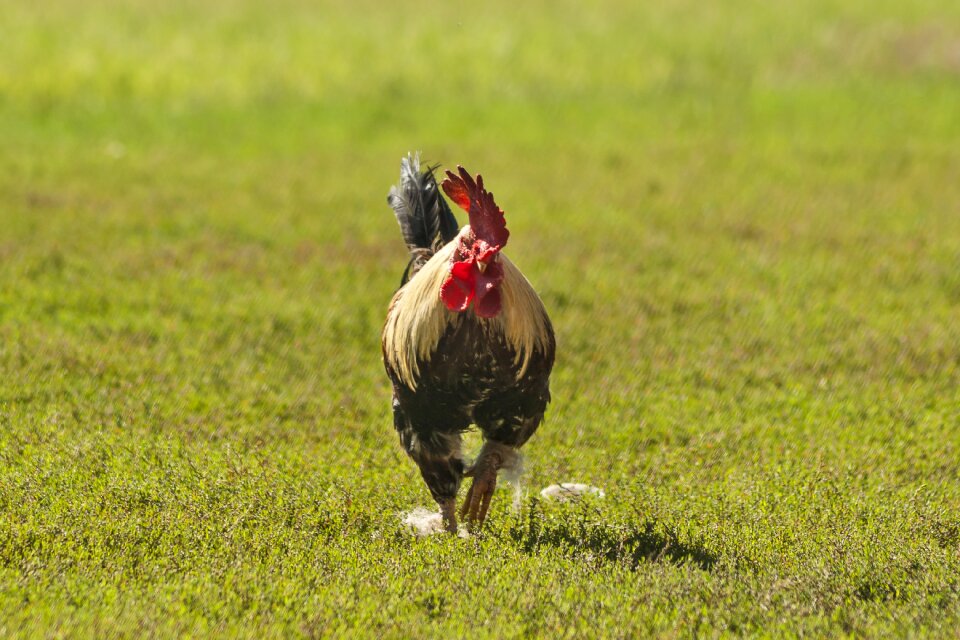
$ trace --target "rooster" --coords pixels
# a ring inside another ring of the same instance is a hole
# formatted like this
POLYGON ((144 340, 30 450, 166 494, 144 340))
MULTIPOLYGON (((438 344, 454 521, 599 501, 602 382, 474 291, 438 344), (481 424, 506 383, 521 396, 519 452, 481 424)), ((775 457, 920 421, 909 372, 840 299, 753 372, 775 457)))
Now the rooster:
POLYGON ((469 224, 458 230, 456 219, 440 192, 434 174, 436 167, 421 169, 418 156, 408 156, 401 161, 400 183, 389 191, 388 202, 393 209, 411 256, 398 290, 391 301, 382 337, 383 361, 393 387, 393 419, 405 452, 414 460, 441 513, 446 530, 457 532, 456 498, 463 477, 474 478, 458 515, 478 529, 484 523, 496 484, 498 471, 518 465, 518 449, 531 437, 541 423, 550 398, 549 379, 555 356, 555 335, 543 303, 521 271, 501 252, 509 237, 504 215, 478 174, 475 179, 461 166, 456 174, 448 170, 441 186, 448 197, 468 214, 469 224), (481 430, 484 442, 472 466, 466 467, 461 450, 461 435, 473 423, 481 430))

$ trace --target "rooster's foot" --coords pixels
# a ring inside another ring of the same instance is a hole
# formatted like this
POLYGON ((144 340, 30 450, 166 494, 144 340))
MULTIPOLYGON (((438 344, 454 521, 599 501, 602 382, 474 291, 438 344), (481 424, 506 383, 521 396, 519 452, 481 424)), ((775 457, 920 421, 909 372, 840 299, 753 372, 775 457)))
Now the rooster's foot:
POLYGON ((473 477, 473 481, 460 510, 460 517, 465 519, 470 523, 472 528, 478 529, 482 526, 488 512, 489 507, 497 482, 497 473, 501 464, 501 458, 496 455, 487 455, 480 458, 464 475, 473 477))

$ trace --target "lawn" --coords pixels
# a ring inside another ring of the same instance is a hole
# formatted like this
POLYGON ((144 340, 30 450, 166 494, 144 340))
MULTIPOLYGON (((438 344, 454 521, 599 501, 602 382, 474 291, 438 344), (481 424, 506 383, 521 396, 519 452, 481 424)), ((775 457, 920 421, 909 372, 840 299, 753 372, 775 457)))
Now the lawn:
POLYGON ((946 0, 747 1, 407 3, 95 0, 38 0, 0 5, 0 637, 485 637, 957 636, 960 617, 960 4, 946 0), (481 172, 506 213, 511 235, 508 253, 540 291, 556 327, 559 346, 548 419, 526 447, 523 485, 498 491, 485 530, 469 538, 413 536, 401 522, 406 511, 432 506, 429 494, 393 431, 378 334, 407 257, 385 197, 405 152, 419 149, 427 160, 481 172), (563 504, 540 498, 539 489, 564 480, 597 485, 606 496, 563 504))

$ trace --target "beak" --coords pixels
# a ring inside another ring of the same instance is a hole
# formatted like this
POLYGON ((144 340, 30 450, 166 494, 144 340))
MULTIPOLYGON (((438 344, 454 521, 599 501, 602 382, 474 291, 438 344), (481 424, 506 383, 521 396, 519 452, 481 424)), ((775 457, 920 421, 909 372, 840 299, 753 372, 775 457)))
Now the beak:
POLYGON ((487 263, 479 261, 478 260, 477 264, 480 271, 482 273, 486 270, 487 266, 487 263))

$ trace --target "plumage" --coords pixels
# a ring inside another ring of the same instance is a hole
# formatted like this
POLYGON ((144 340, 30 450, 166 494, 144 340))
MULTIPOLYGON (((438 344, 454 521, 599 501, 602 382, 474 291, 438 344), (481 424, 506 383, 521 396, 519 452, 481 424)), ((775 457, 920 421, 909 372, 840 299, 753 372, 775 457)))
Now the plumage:
POLYGON ((436 167, 421 169, 419 154, 414 155, 408 154, 401 162, 400 180, 398 185, 391 188, 387 198, 388 202, 393 209, 411 257, 402 280, 402 285, 417 272, 433 253, 456 237, 458 230, 456 219, 440 193, 433 173, 436 167))
POLYGON ((456 530, 455 499, 463 476, 472 475, 474 479, 460 514, 479 524, 483 523, 496 482, 497 470, 514 463, 517 451, 538 428, 550 399, 549 376, 554 362, 555 340, 552 326, 541 300, 523 274, 501 251, 509 236, 504 216, 478 175, 475 180, 461 167, 458 175, 448 171, 442 189, 468 213, 471 223, 451 236, 445 232, 456 227, 455 219, 437 189, 432 169, 420 170, 418 158, 409 156, 402 161, 400 184, 392 189, 390 199, 412 257, 408 269, 410 275, 391 301, 382 337, 384 364, 393 385, 394 424, 404 448, 417 465, 450 530, 456 530), (460 448, 460 434, 473 424, 481 430, 485 442, 473 466, 466 469, 460 448))

